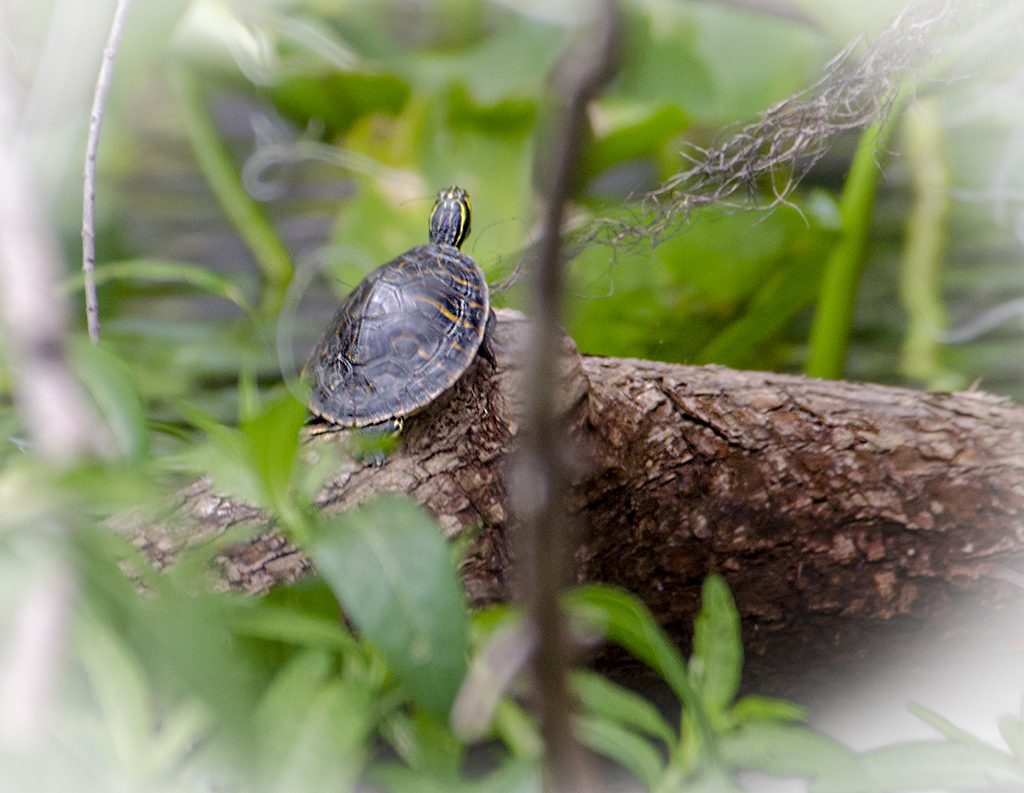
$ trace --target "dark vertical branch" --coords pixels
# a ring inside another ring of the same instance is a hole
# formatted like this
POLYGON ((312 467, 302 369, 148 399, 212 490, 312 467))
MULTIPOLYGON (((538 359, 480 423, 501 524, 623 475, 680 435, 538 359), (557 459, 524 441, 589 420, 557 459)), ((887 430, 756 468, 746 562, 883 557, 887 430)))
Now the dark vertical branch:
POLYGON ((563 58, 556 73, 555 96, 558 106, 550 137, 552 145, 544 173, 550 174, 533 293, 535 322, 529 360, 526 430, 513 485, 522 531, 520 554, 526 595, 539 640, 535 661, 541 725, 546 747, 547 787, 561 792, 589 789, 582 756, 572 736, 570 706, 565 676, 567 649, 558 598, 566 576, 568 523, 565 508, 567 479, 564 455, 567 437, 556 411, 563 274, 561 231, 565 204, 576 187, 579 164, 586 133, 586 111, 588 103, 612 77, 617 61, 620 24, 616 2, 609 0, 601 8, 595 29, 563 58))
POLYGON ((90 116, 83 177, 82 248, 87 324, 90 338, 93 343, 99 342, 98 300, 94 276, 95 260, 95 184, 96 162, 103 112, 111 81, 113 62, 123 30, 125 17, 131 0, 118 0, 113 16, 97 79, 90 116))

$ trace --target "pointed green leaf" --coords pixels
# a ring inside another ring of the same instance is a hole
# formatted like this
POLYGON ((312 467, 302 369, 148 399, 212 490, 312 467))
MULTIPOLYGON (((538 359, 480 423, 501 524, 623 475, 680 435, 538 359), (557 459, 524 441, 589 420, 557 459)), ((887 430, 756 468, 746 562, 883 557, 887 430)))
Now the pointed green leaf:
POLYGON ((662 756, 647 738, 641 736, 610 719, 599 716, 576 715, 573 720, 574 729, 580 742, 595 752, 610 759, 627 770, 648 789, 653 789, 662 775, 665 765, 662 756))
POLYGON ((75 646, 76 656, 80 659, 91 697, 96 704, 101 728, 111 747, 113 758, 127 767, 138 761, 144 752, 146 740, 155 730, 150 684, 140 662, 105 623, 93 618, 86 618, 77 626, 75 646))
POLYGON ((998 726, 1003 739, 1016 757, 1020 762, 1024 763, 1024 728, 1021 721, 1012 716, 1007 714, 1000 717, 998 721, 998 726))
POLYGON ((412 715, 404 710, 395 711, 382 726, 381 733, 398 755, 409 767, 426 776, 456 782, 464 757, 464 747, 445 723, 422 709, 414 709, 412 715))
POLYGON ((132 378, 130 370, 122 360, 104 346, 92 344, 83 339, 76 339, 69 349, 71 360, 77 375, 84 383, 109 430, 120 456, 127 458, 138 458, 145 454, 149 441, 146 411, 132 378))
POLYGON ((807 711, 803 706, 779 699, 754 695, 748 695, 739 699, 732 708, 731 714, 734 721, 738 724, 744 724, 757 721, 796 722, 807 720, 807 711))
POLYGON ((332 620, 290 608, 260 603, 240 609, 231 615, 230 627, 239 635, 286 643, 309 648, 315 648, 345 654, 359 651, 358 642, 344 627, 339 620, 332 620))
POLYGON ((710 717, 714 720, 722 720, 738 691, 742 671, 743 653, 738 612, 727 585, 721 577, 712 574, 705 580, 702 591, 701 607, 695 622, 692 654, 689 665, 689 671, 694 684, 699 690, 710 717))
POLYGON ((602 585, 586 585, 574 589, 566 594, 565 601, 574 615, 598 630, 659 672, 686 708, 700 738, 699 752, 709 760, 715 753, 715 745, 709 720, 702 701, 693 686, 680 653, 657 623, 650 611, 639 599, 619 589, 602 585))
POLYGON ((468 622, 463 591, 440 530, 426 512, 406 499, 389 496, 327 521, 310 551, 316 565, 361 633, 384 653, 398 677, 421 705, 437 716, 446 717, 466 671, 468 647, 468 622))
POLYGON ((854 785, 863 783, 864 777, 855 754, 831 738, 801 726, 759 723, 755 723, 740 728, 721 739, 721 758, 731 767, 737 770, 754 770, 786 778, 806 778, 833 785, 854 785))
POLYGON ((261 783, 267 783, 266 789, 278 793, 289 793, 296 790, 325 793, 347 789, 360 772, 369 747, 369 737, 373 722, 371 692, 363 686, 337 678, 333 673, 333 665, 329 654, 311 651, 297 655, 277 676, 258 705, 255 720, 258 750, 255 757, 261 783))
POLYGON ((288 529, 296 530, 301 525, 302 517, 292 491, 292 483, 300 440, 299 432, 308 414, 306 407, 286 391, 271 402, 256 416, 241 423, 241 431, 246 443, 249 464, 252 468, 263 491, 263 502, 271 506, 288 529))
POLYGON ((639 695, 614 683, 602 676, 592 672, 576 671, 571 676, 571 688, 584 709, 596 715, 660 740, 669 748, 676 743, 676 735, 654 705, 639 695))
MULTIPOLYGON (((230 301, 247 313, 251 313, 252 308, 244 293, 232 280, 213 270, 199 265, 184 262, 142 258, 107 263, 97 267, 95 271, 95 281, 98 286, 116 280, 134 280, 185 284, 230 301)), ((63 285, 66 291, 82 289, 83 281, 79 274, 66 280, 63 285)))
POLYGON ((538 726, 531 716, 512 700, 506 699, 499 703, 493 723, 495 732, 515 756, 522 758, 539 759, 543 753, 543 741, 538 726))
POLYGON ((861 787, 821 787, 829 793, 857 793, 864 788, 880 790, 915 790, 926 789, 959 790, 1020 789, 1024 784, 1024 768, 1007 755, 996 752, 989 747, 977 747, 945 741, 923 741, 891 745, 865 753, 861 759, 863 767, 873 785, 861 787))
POLYGON ((955 743, 984 752, 990 752, 1002 756, 1002 752, 963 729, 958 727, 937 713, 914 702, 909 702, 908 710, 935 730, 955 743))

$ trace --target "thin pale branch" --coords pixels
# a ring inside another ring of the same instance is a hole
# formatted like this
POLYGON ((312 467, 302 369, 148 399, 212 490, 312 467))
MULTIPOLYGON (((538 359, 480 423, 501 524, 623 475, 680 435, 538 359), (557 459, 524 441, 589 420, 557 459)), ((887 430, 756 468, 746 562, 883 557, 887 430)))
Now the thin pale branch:
POLYGON ((118 0, 113 16, 97 79, 90 116, 83 179, 82 241, 83 257, 82 265, 85 288, 86 311, 89 337, 94 344, 99 342, 99 307, 94 273, 96 256, 95 245, 95 197, 96 163, 103 114, 112 76, 114 59, 123 33, 125 18, 132 0, 118 0))

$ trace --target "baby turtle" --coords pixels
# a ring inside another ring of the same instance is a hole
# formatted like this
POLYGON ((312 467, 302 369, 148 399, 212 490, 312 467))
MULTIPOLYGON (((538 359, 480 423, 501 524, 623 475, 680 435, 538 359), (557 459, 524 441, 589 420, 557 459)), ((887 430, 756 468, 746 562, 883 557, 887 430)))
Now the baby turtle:
POLYGON ((415 247, 375 269, 345 298, 327 331, 313 351, 305 368, 313 383, 308 406, 313 414, 339 427, 400 427, 403 418, 422 409, 455 383, 475 359, 493 322, 488 288, 483 272, 472 258, 458 250, 470 231, 471 209, 468 194, 455 185, 438 193, 429 221, 429 244, 415 247))

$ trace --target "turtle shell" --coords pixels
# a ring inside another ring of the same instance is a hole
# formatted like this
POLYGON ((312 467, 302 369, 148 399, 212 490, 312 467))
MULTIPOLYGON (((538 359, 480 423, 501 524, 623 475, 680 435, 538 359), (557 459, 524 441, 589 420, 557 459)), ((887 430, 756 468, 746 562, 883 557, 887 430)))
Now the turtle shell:
POLYGON ((427 244, 412 249, 371 272, 344 300, 329 328, 312 353, 306 368, 313 382, 309 406, 313 414, 342 427, 362 427, 406 416, 426 406, 456 382, 474 359, 482 343, 490 315, 489 292, 484 275, 473 259, 452 245, 427 244))

